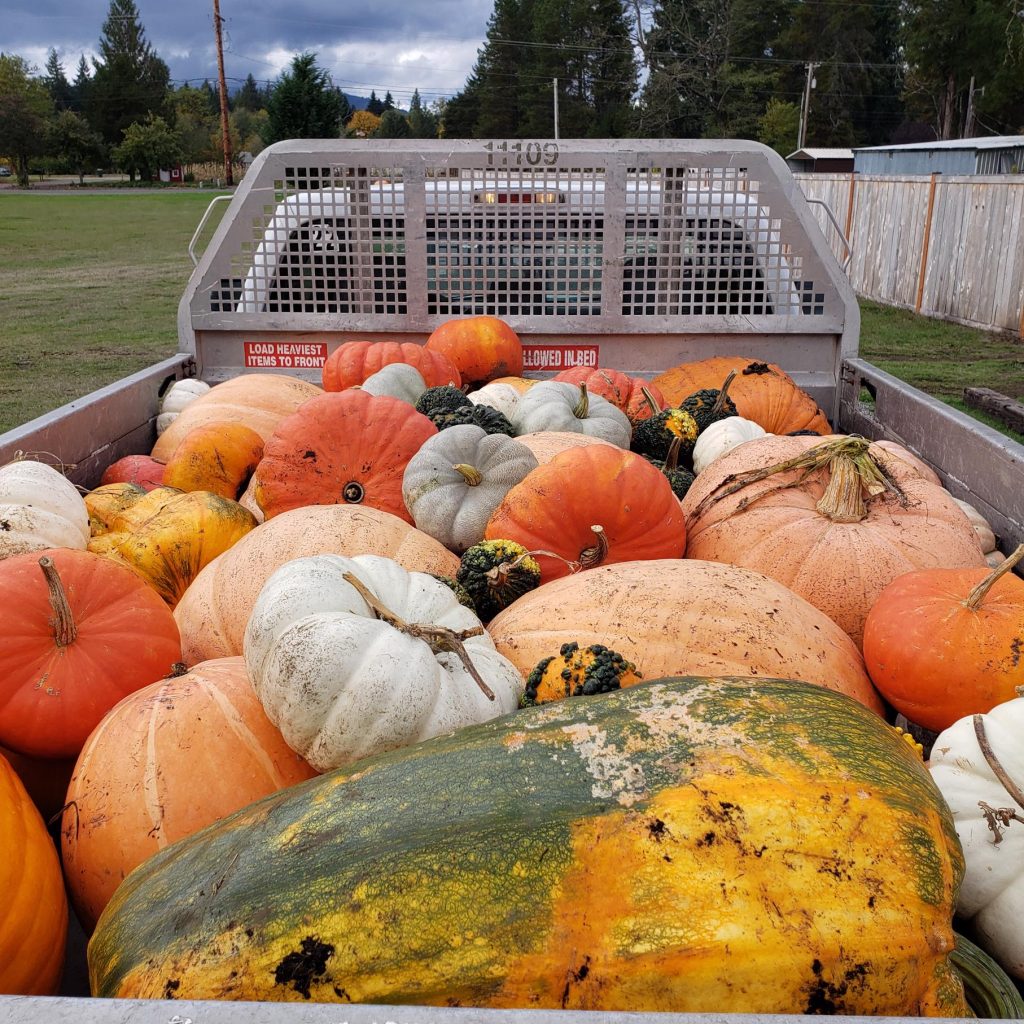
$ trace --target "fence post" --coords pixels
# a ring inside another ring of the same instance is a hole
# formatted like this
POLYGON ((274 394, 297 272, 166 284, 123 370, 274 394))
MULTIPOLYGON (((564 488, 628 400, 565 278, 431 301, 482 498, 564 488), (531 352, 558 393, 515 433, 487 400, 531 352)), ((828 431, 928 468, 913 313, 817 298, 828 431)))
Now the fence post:
POLYGON ((920 313, 922 305, 929 251, 931 230, 937 179, 940 172, 932 172, 930 178, 926 218, 923 237, 921 262, 915 308, 916 313, 920 313))
POLYGON ((856 180, 856 171, 851 171, 850 176, 848 196, 848 206, 845 227, 845 235, 848 241, 851 239, 851 231, 853 216, 854 203, 856 180))

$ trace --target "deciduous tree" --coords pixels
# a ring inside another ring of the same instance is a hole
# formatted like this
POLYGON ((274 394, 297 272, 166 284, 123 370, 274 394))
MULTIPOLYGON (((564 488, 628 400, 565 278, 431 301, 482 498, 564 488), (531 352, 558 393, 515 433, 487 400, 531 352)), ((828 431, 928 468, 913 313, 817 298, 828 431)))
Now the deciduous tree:
POLYGON ((0 146, 13 159, 18 182, 25 188, 29 183, 29 160, 45 151, 48 123, 53 115, 53 102, 44 84, 32 76, 32 69, 24 59, 17 55, 0 53, 0 146))
POLYGON ((180 137, 162 117, 150 114, 143 123, 132 123, 123 134, 123 141, 113 149, 113 157, 118 166, 131 172, 133 177, 136 170, 145 180, 152 180, 155 173, 162 168, 169 168, 180 164, 183 156, 180 137))
POLYGON ((70 110, 58 112, 50 130, 49 149, 69 168, 79 175, 79 184, 84 184, 84 176, 89 168, 94 168, 101 162, 104 149, 103 140, 80 114, 70 110))

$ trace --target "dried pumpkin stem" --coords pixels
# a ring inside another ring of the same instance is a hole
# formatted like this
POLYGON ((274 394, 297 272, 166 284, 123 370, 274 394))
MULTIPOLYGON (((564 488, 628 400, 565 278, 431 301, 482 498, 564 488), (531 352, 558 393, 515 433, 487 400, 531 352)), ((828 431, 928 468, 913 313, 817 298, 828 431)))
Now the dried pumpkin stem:
POLYGON ((976 713, 972 718, 975 735, 980 748, 985 759, 994 774, 1006 791, 1022 810, 1024 808, 1024 793, 1009 775, 997 757, 988 739, 982 715, 976 713))
POLYGON ((1013 569, 1024 557, 1024 544, 1022 544, 1009 556, 989 575, 974 588, 963 602, 963 606, 971 610, 977 610, 983 600, 995 582, 1005 574, 1013 569))
POLYGON ((660 406, 650 390, 645 386, 641 384, 641 392, 646 402, 650 409, 651 415, 655 415, 662 410, 660 406))
POLYGON ((579 383, 580 395, 576 405, 574 406, 573 413, 577 419, 586 419, 589 414, 589 398, 586 383, 579 383))
POLYGON ((592 525, 591 529, 596 536, 596 544, 581 551, 579 561, 582 569, 589 569, 601 564, 607 556, 610 548, 603 526, 599 525, 592 525))
POLYGON ((511 561, 504 561, 488 570, 485 574, 488 580, 488 585, 495 589, 505 588, 509 576, 526 558, 539 555, 553 558, 561 562, 573 573, 580 571, 582 567, 579 562, 567 559, 555 552, 544 549, 535 549, 524 552, 511 561))
POLYGON ((483 480, 482 474, 474 467, 468 464, 457 464, 451 467, 461 475, 469 486, 478 486, 483 480))
POLYGON ((48 589, 50 603, 54 613, 50 623, 54 631, 54 638, 58 647, 63 648, 73 643, 77 637, 77 630, 66 592, 53 560, 48 556, 42 556, 38 562, 44 575, 48 589))
POLYGON ((376 617, 408 636, 421 640, 429 646, 433 653, 454 653, 487 698, 492 701, 496 699, 495 694, 479 674, 472 662, 464 645, 465 639, 484 634, 483 626, 479 626, 459 632, 442 626, 407 623, 385 606, 355 574, 347 572, 342 576, 358 593, 376 617))
POLYGON ((714 417, 721 413, 728 396, 728 390, 737 374, 737 370, 733 369, 729 373, 721 387, 712 408, 711 413, 714 417))
POLYGON ((671 473, 678 469, 678 460, 681 447, 681 439, 678 435, 674 435, 669 445, 664 462, 664 467, 665 471, 671 473))

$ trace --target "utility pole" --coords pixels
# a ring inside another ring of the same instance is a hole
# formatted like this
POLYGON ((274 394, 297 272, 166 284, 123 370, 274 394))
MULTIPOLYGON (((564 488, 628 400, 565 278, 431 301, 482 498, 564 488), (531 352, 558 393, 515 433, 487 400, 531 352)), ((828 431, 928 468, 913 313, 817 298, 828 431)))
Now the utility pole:
POLYGON ((224 68, 221 19, 219 7, 219 0, 213 0, 214 21, 218 68, 220 114, 222 137, 225 183, 229 186, 233 185, 232 159, 228 113, 228 103, 225 74, 224 68))
POLYGON ((970 81, 967 110, 965 117, 964 127, 962 137, 965 138, 970 138, 974 137, 976 116, 975 99, 976 93, 984 96, 985 88, 975 89, 975 76, 972 75, 970 81))
POLYGON ((558 78, 553 78, 553 111, 554 133, 554 140, 559 141, 559 120, 558 97, 558 78))
POLYGON ((805 148, 811 92, 816 86, 816 80, 813 73, 821 64, 810 62, 806 64, 807 74, 801 106, 800 123, 797 146, 798 150, 805 148))

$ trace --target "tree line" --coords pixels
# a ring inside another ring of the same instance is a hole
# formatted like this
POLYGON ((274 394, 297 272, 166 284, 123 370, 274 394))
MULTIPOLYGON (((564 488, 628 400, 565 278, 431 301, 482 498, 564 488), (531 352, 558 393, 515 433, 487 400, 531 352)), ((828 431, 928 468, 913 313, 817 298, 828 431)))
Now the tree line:
MULTIPOLYGON (((496 0, 483 44, 464 87, 450 98, 425 104, 416 90, 406 111, 372 93, 366 109, 356 110, 311 53, 298 54, 274 84, 259 84, 250 74, 228 103, 231 152, 255 152, 278 139, 352 136, 392 138, 549 137, 637 137, 753 138, 786 153, 795 148, 803 94, 814 74, 807 114, 807 144, 821 146, 869 145, 976 134, 1024 132, 1024 16, 1018 0, 496 0)), ((26 184, 30 165, 75 172, 111 165, 145 177, 179 163, 219 162, 223 154, 218 95, 212 84, 172 86, 168 68, 146 38, 134 0, 111 0, 94 60, 80 59, 71 79, 53 49, 40 75, 17 55, 0 54, 0 142, 26 184)))

